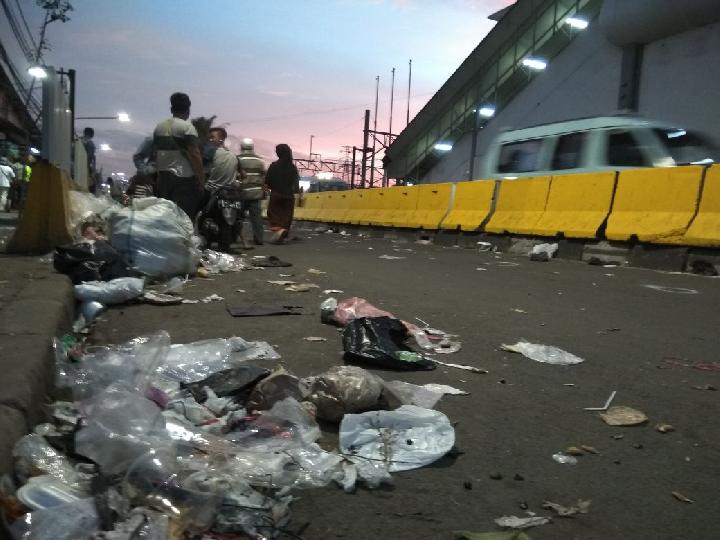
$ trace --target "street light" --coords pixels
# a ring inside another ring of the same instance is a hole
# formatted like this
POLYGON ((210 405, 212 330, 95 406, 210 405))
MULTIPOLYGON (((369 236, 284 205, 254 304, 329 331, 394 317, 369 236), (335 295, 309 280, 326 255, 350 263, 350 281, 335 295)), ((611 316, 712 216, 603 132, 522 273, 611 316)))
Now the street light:
POLYGON ((98 148, 102 151, 110 151, 112 150, 109 144, 105 143, 101 143, 98 148))
POLYGON ((434 149, 439 151, 442 152, 447 152, 452 150, 453 146, 452 144, 448 143, 437 143, 434 145, 434 149))
POLYGON ((480 107, 478 111, 479 115, 485 118, 490 118, 494 116, 496 111, 495 107, 491 105, 485 105, 481 107, 480 107))
POLYGON ((547 66, 547 62, 540 58, 528 56, 522 60, 522 65, 531 69, 539 71, 544 70, 547 66))
POLYGON ((130 122, 130 118, 128 113, 123 112, 119 112, 116 116, 94 116, 76 117, 77 120, 117 120, 121 122, 130 122))
POLYGON ((42 79, 46 78, 48 74, 46 70, 43 66, 31 66, 28 70, 28 74, 37 79, 42 79))
POLYGON ((579 30, 583 30, 587 28, 589 24, 588 20, 578 17, 569 17, 565 19, 565 23, 574 28, 579 30))

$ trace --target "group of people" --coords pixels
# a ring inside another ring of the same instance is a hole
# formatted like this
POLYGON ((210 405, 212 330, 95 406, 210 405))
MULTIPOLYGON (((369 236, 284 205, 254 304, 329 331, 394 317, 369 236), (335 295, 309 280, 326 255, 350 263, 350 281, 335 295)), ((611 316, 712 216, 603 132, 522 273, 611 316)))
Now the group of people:
POLYGON ((25 160, 21 158, 14 159, 13 161, 6 157, 0 157, 0 211, 8 212, 13 208, 22 209, 27 193, 32 173, 32 170, 29 164, 29 158, 25 160))
MULTIPOLYGON (((208 203, 211 194, 222 187, 237 186, 242 203, 241 220, 248 214, 251 226, 255 245, 262 245, 264 241, 261 202, 269 193, 268 220, 273 234, 271 242, 282 243, 288 236, 294 213, 295 196, 299 191, 299 172, 294 164, 291 148, 286 144, 276 145, 277 160, 266 169, 262 159, 255 153, 252 139, 243 139, 240 154, 236 155, 226 147, 227 131, 222 127, 210 127, 207 144, 201 145, 197 130, 189 120, 191 103, 189 95, 177 92, 170 96, 170 117, 158 123, 151 137, 145 139, 133 157, 137 173, 130 181, 127 193, 129 197, 157 196, 174 202, 194 220, 199 211, 208 203)), ((239 235, 244 247, 250 247, 242 232, 242 225, 239 235)))

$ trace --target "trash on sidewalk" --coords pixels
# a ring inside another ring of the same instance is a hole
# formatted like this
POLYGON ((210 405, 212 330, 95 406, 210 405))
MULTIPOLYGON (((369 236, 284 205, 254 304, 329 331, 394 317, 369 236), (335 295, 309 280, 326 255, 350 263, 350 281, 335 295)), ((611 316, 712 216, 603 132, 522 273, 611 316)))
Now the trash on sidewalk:
POLYGON ((695 289, 675 287, 662 286, 660 285, 646 284, 642 286, 644 287, 663 292, 679 294, 697 294, 700 292, 695 289))
POLYGON ((41 540, 76 540, 80 538, 86 538, 100 531, 100 519, 96 509, 94 498, 84 498, 70 503, 39 510, 26 514, 10 526, 10 532, 15 539, 41 540))
POLYGON ((461 539, 468 540, 532 540, 529 536, 523 532, 519 531, 490 532, 478 533, 467 531, 453 531, 453 534, 458 535, 461 539))
POLYGON ((432 383, 422 385, 422 387, 435 392, 440 392, 444 394, 451 395, 468 395, 471 393, 448 385, 432 383))
POLYGON ((317 275, 323 275, 327 274, 327 272, 319 270, 320 269, 311 268, 307 270, 307 273, 317 275))
POLYGON ((283 367, 279 367, 274 370, 266 377, 261 380, 253 389, 248 398, 246 404, 248 411, 263 410, 269 409, 277 402, 289 397, 301 401, 304 397, 299 378, 289 373, 283 367))
POLYGON ((253 258, 252 265, 258 267, 291 267, 292 263, 280 260, 277 256, 258 256, 253 258))
POLYGON ((557 252, 559 247, 557 243, 544 243, 533 246, 529 255, 530 260, 534 261, 547 262, 554 257, 557 252))
POLYGON ((576 457, 560 452, 552 455, 552 457, 556 462, 561 464, 576 465, 578 461, 576 457))
POLYGON ((303 283, 301 284, 294 284, 284 288, 285 290, 291 292, 307 292, 313 289, 319 288, 319 286, 315 284, 311 283, 303 283))
POLYGON ((210 295, 201 299, 200 302, 204 303, 208 303, 222 301, 225 299, 215 293, 214 293, 210 295))
POLYGON ((660 423, 655 426, 656 431, 663 434, 675 431, 675 429, 672 425, 664 423, 660 423))
POLYGON ((53 256, 53 264, 56 271, 68 275, 73 283, 77 284, 87 281, 105 281, 122 277, 136 277, 140 275, 137 271, 131 269, 118 251, 106 241, 98 240, 96 241, 83 241, 75 244, 56 246, 53 256))
POLYGON ((240 257, 236 257, 230 254, 208 249, 204 249, 199 263, 211 274, 217 274, 231 272, 236 272, 255 269, 254 266, 248 263, 240 257))
POLYGON ((286 286, 296 284, 296 282, 295 281, 287 280, 268 280, 267 283, 282 286, 286 286))
POLYGON ((74 286, 74 294, 76 299, 82 302, 88 302, 90 301, 99 302, 106 305, 121 304, 138 297, 143 294, 144 284, 145 280, 143 278, 129 277, 123 277, 105 281, 87 281, 74 286))
POLYGON ((317 407, 317 417, 331 422, 338 422, 346 413, 354 413, 367 410, 376 406, 382 392, 383 384, 380 378, 363 369, 355 366, 334 366, 324 373, 303 382, 311 389, 307 399, 317 407))
POLYGON ((519 353, 528 358, 542 363, 546 363, 558 365, 572 365, 582 363, 583 359, 572 354, 557 347, 520 341, 513 345, 502 344, 500 349, 510 352, 519 353))
POLYGON ((70 503, 78 500, 87 495, 81 491, 72 489, 69 485, 48 475, 30 477, 26 484, 17 490, 17 498, 27 507, 33 510, 39 510, 70 503))
POLYGON ((402 256, 398 256, 386 255, 386 254, 378 257, 379 259, 392 260, 397 260, 404 259, 407 257, 402 256))
POLYGON ((345 326, 342 336, 345 361, 356 362, 403 370, 431 370, 436 368, 435 363, 410 350, 404 343, 409 336, 406 326, 397 319, 386 317, 365 317, 351 321, 345 326))
POLYGON ((339 444, 341 453, 360 467, 369 462, 380 464, 389 472, 405 471, 429 465, 447 454, 455 444, 455 432, 447 417, 440 412, 411 405, 404 405, 393 411, 373 411, 360 414, 349 414, 344 416, 340 425, 340 435, 339 444))
POLYGON ((443 395, 443 392, 430 389, 402 381, 385 381, 383 395, 391 408, 396 408, 402 405, 414 405, 432 410, 443 395))
POLYGON ((584 410, 589 411, 605 411, 609 408, 617 393, 617 391, 612 391, 610 395, 603 406, 599 407, 585 407, 584 410))
POLYGON ((342 294, 343 292, 342 290, 334 289, 327 289, 323 291, 324 296, 325 295, 336 294, 342 294))
POLYGON ((542 507, 546 509, 552 509, 559 517, 570 517, 579 514, 584 514, 588 513, 591 502, 591 500, 579 500, 573 505, 569 506, 565 506, 549 501, 543 502, 542 507))
POLYGON ((303 341, 310 342, 326 342, 327 338, 315 336, 307 336, 303 338, 303 341))
POLYGON ((513 529, 523 529, 547 524, 551 522, 550 518, 539 516, 531 515, 525 518, 521 518, 513 515, 514 516, 503 516, 494 520, 497 525, 501 527, 513 529))
POLYGON ((671 493, 673 497, 679 501, 686 503, 691 504, 695 502, 693 499, 689 498, 680 492, 676 491, 672 491, 671 493))
POLYGON ((606 424, 613 426, 631 426, 643 424, 648 421, 648 417, 642 412, 627 406, 612 406, 605 412, 598 413, 599 415, 606 424))
POLYGON ((269 304, 248 304, 250 305, 232 306, 228 306, 227 310, 231 316, 236 317, 276 316, 277 315, 300 315, 303 313, 296 311, 302 307, 300 306, 269 304))
POLYGON ((154 291, 145 291, 141 298, 147 304, 163 306, 168 305, 177 305, 183 303, 183 298, 179 296, 170 294, 162 293, 154 291))
POLYGON ((452 367, 452 368, 464 370, 480 374, 487 374, 488 371, 484 369, 462 364, 450 363, 437 360, 433 358, 428 358, 431 362, 448 367, 452 367))

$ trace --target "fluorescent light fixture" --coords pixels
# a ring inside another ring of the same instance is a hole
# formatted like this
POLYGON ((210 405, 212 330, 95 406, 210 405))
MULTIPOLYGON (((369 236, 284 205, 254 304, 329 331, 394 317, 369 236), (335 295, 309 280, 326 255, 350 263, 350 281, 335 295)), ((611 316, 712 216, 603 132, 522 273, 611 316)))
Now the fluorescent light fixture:
POLYGON ((678 130, 670 132, 667 133, 667 138, 670 139, 684 136, 687 134, 686 130, 680 129, 678 129, 678 130))
POLYGON ((452 144, 446 143, 437 143, 434 145, 434 149, 443 152, 451 151, 453 147, 452 144))
POLYGON ((30 152, 35 155, 40 154, 40 150, 34 147, 30 147, 30 152))
POLYGON ((478 111, 479 115, 485 118, 490 118, 494 116, 496 111, 495 107, 491 105, 486 105, 481 107, 478 111))
POLYGON ((118 120, 121 122, 130 122, 130 118, 128 113, 123 112, 119 112, 117 116, 118 120))
POLYGON ((578 17, 569 17, 565 19, 565 23, 574 28, 579 30, 583 30, 587 28, 589 24, 588 20, 578 17))
POLYGON ((48 74, 44 67, 40 66, 33 66, 28 69, 28 72, 32 77, 42 79, 42 78, 46 78, 48 74))
POLYGON ((514 180, 518 179, 518 176, 504 176, 503 179, 506 180, 514 180))
POLYGON ((547 67, 547 62, 543 59, 532 57, 527 57, 522 60, 522 65, 531 69, 538 70, 538 71, 543 70, 547 67))
POLYGON ((707 158, 697 161, 691 162, 692 165, 705 165, 715 163, 715 161, 711 158, 707 158))
POLYGON ((99 145, 99 149, 102 151, 110 151, 111 149, 110 145, 106 143, 102 143, 99 145))

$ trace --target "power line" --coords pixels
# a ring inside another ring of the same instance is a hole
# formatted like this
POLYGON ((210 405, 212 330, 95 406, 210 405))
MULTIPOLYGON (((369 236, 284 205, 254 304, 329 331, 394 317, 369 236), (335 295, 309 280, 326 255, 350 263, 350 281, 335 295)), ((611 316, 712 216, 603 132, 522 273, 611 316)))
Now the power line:
POLYGON ((34 39, 33 34, 28 24, 19 0, 14 0, 21 19, 29 38, 34 51, 37 49, 37 45, 34 39))
POLYGON ((22 52, 28 62, 33 61, 33 51, 27 41, 21 27, 20 27, 10 6, 6 0, 0 0, 4 12, 22 52))

